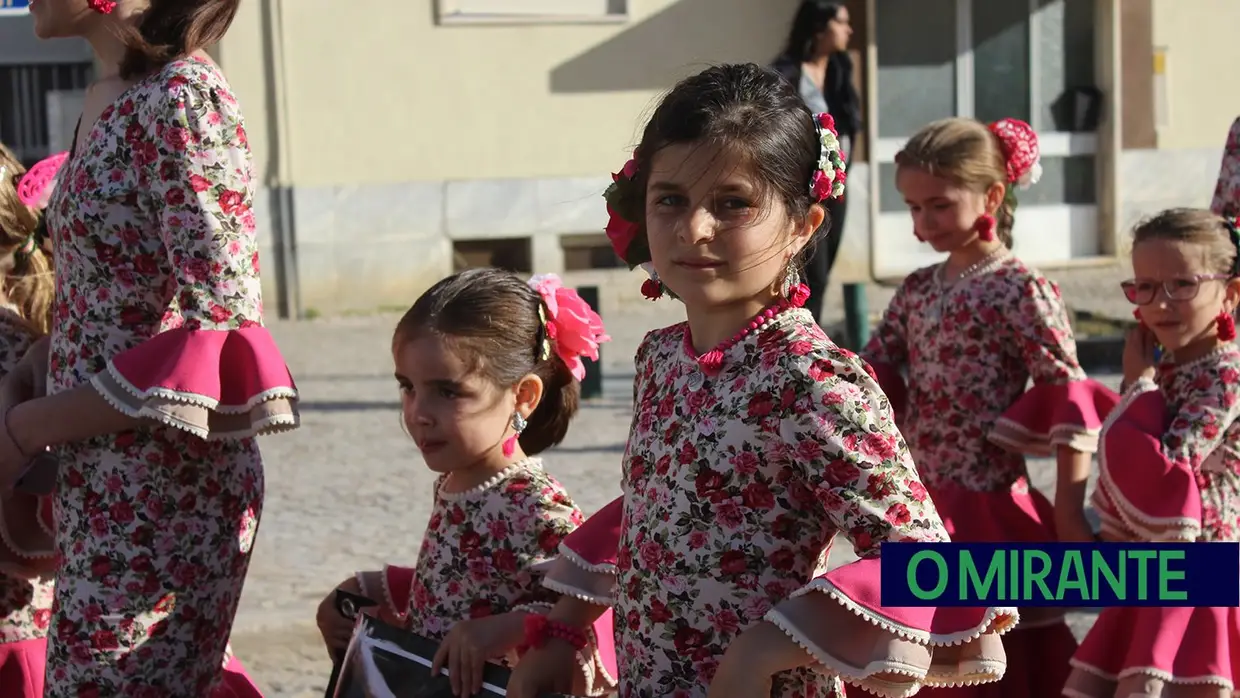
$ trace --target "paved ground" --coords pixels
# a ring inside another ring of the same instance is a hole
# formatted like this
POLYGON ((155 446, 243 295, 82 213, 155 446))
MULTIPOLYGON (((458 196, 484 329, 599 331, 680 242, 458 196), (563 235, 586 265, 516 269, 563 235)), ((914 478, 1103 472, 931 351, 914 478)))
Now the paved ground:
MULTIPOLYGON (((252 566, 232 639, 239 655, 270 698, 322 697, 330 667, 312 622, 318 601, 354 569, 375 567, 385 561, 413 563, 427 514, 431 477, 399 426, 399 404, 387 347, 396 317, 379 315, 297 323, 276 323, 273 328, 302 390, 303 427, 296 432, 263 440, 268 472, 268 498, 252 566)), ((588 514, 618 494, 619 461, 629 422, 633 351, 645 330, 677 320, 678 307, 671 302, 647 305, 644 313, 619 316, 603 310, 615 341, 605 346, 605 396, 586 405, 571 430, 566 443, 548 455, 548 468, 565 483, 588 514)), ((1116 288, 1121 270, 1110 268, 1054 273, 1070 303, 1092 312, 1124 319, 1130 312, 1116 288)), ((1053 464, 1046 460, 1031 463, 1037 486, 1047 488, 1053 483, 1053 464)), ((871 286, 870 309, 880 312, 890 296, 890 291, 871 286)), ((1089 627, 1090 616, 1081 613, 1073 618, 1078 633, 1089 627)), ((829 323, 843 316, 836 304, 826 312, 829 323)), ((1098 376, 1114 385, 1119 378, 1098 376)))

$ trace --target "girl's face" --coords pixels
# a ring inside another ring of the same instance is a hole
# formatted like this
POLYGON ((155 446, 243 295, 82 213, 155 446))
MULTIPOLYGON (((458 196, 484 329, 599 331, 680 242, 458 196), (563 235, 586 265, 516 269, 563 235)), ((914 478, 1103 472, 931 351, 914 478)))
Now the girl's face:
MULTIPOLYGON (((104 16, 88 8, 87 0, 30 0, 29 9, 32 16, 36 36, 41 39, 64 38, 85 36, 101 23, 104 16)), ((113 12, 119 12, 119 8, 113 12)))
POLYGON ((847 8, 841 7, 837 12, 835 17, 831 19, 817 37, 817 50, 819 54, 827 55, 847 50, 848 45, 853 32, 850 22, 850 16, 847 8))
POLYGON ((1177 241, 1153 239, 1135 244, 1132 253, 1134 278, 1125 283, 1125 293, 1137 303, 1142 320, 1150 329, 1163 347, 1173 352, 1200 341, 1212 341, 1218 335, 1215 323, 1220 312, 1234 312, 1240 299, 1240 280, 1224 278, 1207 267, 1207 251, 1202 245, 1177 241))
POLYGON ((974 241, 978 234, 974 226, 979 218, 987 212, 996 210, 1002 202, 1005 191, 1002 185, 995 185, 985 193, 979 193, 955 183, 946 178, 935 176, 917 167, 898 167, 896 184, 910 210, 916 234, 937 252, 950 252, 974 241))
POLYGON ((814 206, 804 224, 794 221, 778 198, 764 195, 763 188, 736 156, 716 147, 696 144, 675 144, 655 153, 647 186, 646 211, 647 235, 654 266, 661 280, 690 308, 708 309, 753 302, 768 303, 779 290, 791 259, 804 247, 824 217, 821 207, 814 206))
MULTIPOLYGON (((442 473, 470 468, 501 455, 501 443, 512 433, 511 420, 515 410, 520 409, 523 416, 529 416, 541 395, 541 381, 532 375, 525 378, 514 388, 504 389, 462 360, 447 341, 435 335, 423 334, 400 344, 394 352, 395 376, 401 390, 404 425, 432 471, 442 473)), ((518 448, 514 458, 525 457, 518 448)))

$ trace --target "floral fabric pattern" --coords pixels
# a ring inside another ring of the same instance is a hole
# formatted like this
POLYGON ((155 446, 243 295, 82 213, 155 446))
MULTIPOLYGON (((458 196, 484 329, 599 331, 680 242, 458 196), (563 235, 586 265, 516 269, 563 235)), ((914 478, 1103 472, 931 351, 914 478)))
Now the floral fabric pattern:
POLYGON ((907 276, 861 356, 871 363, 908 368, 908 414, 900 416, 900 424, 924 481, 932 489, 953 484, 974 491, 1028 491, 1028 474, 1024 457, 988 440, 998 418, 1024 394, 1031 377, 1035 385, 1064 383, 1086 379, 1078 361, 1068 317, 1057 286, 1010 255, 989 270, 946 286, 939 280, 940 265, 919 270, 907 276))
MULTIPOLYGON (((262 311, 253 205, 254 173, 241 113, 228 86, 213 64, 194 58, 176 61, 130 88, 99 116, 65 166, 46 213, 54 247, 57 288, 50 353, 49 392, 76 389, 107 369, 112 358, 172 328, 228 330, 261 325, 262 311)), ((207 441, 167 425, 153 425, 61 446, 56 516, 62 565, 57 575, 47 674, 47 698, 105 695, 192 697, 207 695, 219 678, 262 507, 264 480, 258 445, 252 438, 207 441)))
POLYGON ((1234 218, 1240 217, 1240 118, 1237 118, 1230 129, 1225 145, 1218 178, 1210 210, 1219 215, 1234 218))
MULTIPOLYGON (((15 642, 45 638, 50 624, 54 582, 52 575, 32 579, 0 571, 0 642, 15 642)), ((33 343, 36 337, 31 329, 14 309, 0 306, 0 379, 12 371, 33 343)), ((34 519, 23 523, 31 527, 41 527, 41 522, 34 519)), ((6 530, 3 534, 5 540, 12 540, 13 534, 6 530)), ((0 525, 12 525, 6 517, 0 525)))
MULTIPOLYGON (((623 470, 624 506, 616 571, 614 607, 620 690, 624 698, 703 698, 721 658, 735 637, 825 572, 827 557, 836 533, 847 535, 862 558, 876 558, 882 541, 943 541, 948 540, 875 380, 862 362, 830 341, 805 310, 786 310, 727 350, 721 374, 708 377, 687 352, 685 323, 649 333, 637 353, 636 405, 623 470)), ((783 698, 842 695, 843 682, 817 665, 777 675, 772 695, 783 698)))
MULTIPOLYGON (((540 459, 522 459, 482 486, 463 493, 442 492, 443 477, 436 483, 433 509, 412 576, 411 587, 404 589, 389 588, 394 575, 386 575, 382 596, 392 613, 404 617, 409 630, 437 641, 442 639, 456 621, 506 613, 523 604, 552 602, 555 595, 543 586, 539 566, 556 557, 560 541, 580 525, 584 517, 562 486, 543 470, 540 459)), ((370 578, 363 581, 368 594, 376 594, 370 578)))

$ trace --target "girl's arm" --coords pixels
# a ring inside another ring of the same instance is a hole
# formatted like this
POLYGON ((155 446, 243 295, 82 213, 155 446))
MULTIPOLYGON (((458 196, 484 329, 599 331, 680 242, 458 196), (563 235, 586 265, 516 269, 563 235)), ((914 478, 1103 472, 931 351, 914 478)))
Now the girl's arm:
POLYGON ((1236 435, 1235 423, 1240 417, 1240 361, 1234 357, 1215 374, 1192 383, 1185 395, 1177 396, 1178 412, 1170 413, 1167 399, 1151 380, 1138 379, 1125 395, 1105 434, 1099 459, 1100 476, 1093 500, 1111 536, 1150 541, 1196 541, 1202 529, 1201 481, 1210 479, 1213 468, 1209 461, 1219 448, 1229 448, 1236 435))
MULTIPOLYGON (((806 482, 823 517, 851 540, 860 559, 818 575, 768 612, 764 619, 784 632, 784 643, 749 641, 741 645, 761 653, 759 659, 734 655, 730 673, 738 662, 785 669, 793 661, 839 677, 851 685, 884 695, 913 693, 919 685, 950 685, 954 682, 988 683, 1002 679, 1002 672, 980 672, 966 677, 945 668, 959 666, 962 654, 979 660, 976 666, 1003 666, 1004 653, 997 635, 1015 624, 1016 609, 980 608, 889 608, 881 606, 881 542, 945 542, 949 539, 877 384, 858 363, 839 355, 790 357, 785 372, 791 376, 793 400, 785 402, 778 427, 787 452, 795 454, 784 475, 806 482), (930 675, 931 659, 946 670, 930 675)), ((757 639, 765 639, 771 629, 756 625, 757 639)), ((801 554, 816 556, 821 551, 807 550, 801 554)))
POLYGON ((902 420, 907 407, 907 387, 901 371, 908 364, 907 323, 907 309, 911 276, 899 288, 886 309, 883 316, 860 355, 873 368, 877 381, 889 399, 898 421, 902 420))
POLYGON ((87 385, 23 404, 11 414, 13 435, 25 450, 125 431, 154 420, 203 437, 242 437, 297 426, 296 389, 272 338, 261 325, 261 299, 254 217, 252 169, 247 140, 235 101, 225 90, 196 79, 169 82, 164 102, 131 116, 134 125, 163 135, 153 143, 152 157, 136 165, 149 188, 138 202, 143 214, 155 223, 166 259, 141 261, 152 266, 167 265, 174 279, 169 312, 162 319, 135 307, 136 317, 118 322, 162 323, 163 332, 114 356, 87 385))

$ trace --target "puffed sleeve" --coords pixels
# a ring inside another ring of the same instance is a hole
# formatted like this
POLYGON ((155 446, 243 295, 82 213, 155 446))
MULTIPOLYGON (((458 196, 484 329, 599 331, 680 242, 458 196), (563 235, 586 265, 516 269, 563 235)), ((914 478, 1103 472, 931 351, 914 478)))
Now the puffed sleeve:
POLYGON ((1114 419, 1107 426, 1099 453, 1099 483, 1092 498, 1113 537, 1150 541, 1196 541, 1202 530, 1202 508, 1198 477, 1210 469, 1207 462, 1224 443, 1240 414, 1240 366, 1233 364, 1223 366, 1215 375, 1204 375, 1189 385, 1188 393, 1177 400, 1179 408, 1172 414, 1165 395, 1149 380, 1138 380, 1128 389, 1114 419))
POLYGON ((202 438, 240 438, 293 428, 298 424, 296 387, 272 336, 263 325, 255 223, 252 209, 254 189, 252 161, 238 105, 221 82, 202 72, 168 77, 161 103, 142 107, 153 113, 146 131, 151 140, 133 146, 140 187, 148 194, 139 204, 158 232, 166 258, 157 262, 171 278, 163 290, 167 305, 160 333, 116 355, 91 383, 117 409, 133 417, 150 418, 185 430, 202 438))
POLYGON ((1240 217, 1240 118, 1236 118, 1230 130, 1225 145, 1220 167, 1220 171, 1212 201, 1211 210, 1218 215, 1233 218, 1240 217))
POLYGON ((998 418, 989 436, 990 440, 1012 451, 1041 456, 1051 455, 1057 446, 1066 446, 1078 451, 1091 453, 1097 450, 1098 437, 1103 422, 1120 397, 1112 390, 1085 375, 1077 358, 1076 346, 1067 312, 1057 285, 1036 273, 1023 280, 1014 311, 1006 315, 1007 333, 1014 340, 1016 352, 1032 378, 1033 386, 998 418))
POLYGON ((901 372, 908 362, 907 327, 907 311, 909 288, 909 282, 907 278, 890 301, 881 319, 861 353, 861 357, 872 367, 882 389, 887 396, 898 419, 903 418, 907 405, 907 385, 901 372))
POLYGON ((769 611, 766 619, 781 628, 816 659, 821 670, 841 677, 845 682, 884 696, 909 695, 920 686, 953 686, 1000 681, 1007 661, 998 634, 1012 628, 1018 617, 1014 608, 893 608, 881 606, 880 544, 884 542, 947 542, 948 534, 930 499, 876 382, 855 362, 842 355, 825 354, 798 368, 798 398, 781 414, 780 435, 797 456, 800 469, 828 520, 851 540, 860 559, 820 574, 769 611))

